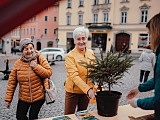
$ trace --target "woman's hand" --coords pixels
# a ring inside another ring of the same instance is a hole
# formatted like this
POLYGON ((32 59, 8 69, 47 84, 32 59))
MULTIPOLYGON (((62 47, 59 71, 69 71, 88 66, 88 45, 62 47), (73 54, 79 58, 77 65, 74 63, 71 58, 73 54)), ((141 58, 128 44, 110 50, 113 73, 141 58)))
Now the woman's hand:
POLYGON ((30 64, 31 67, 34 68, 37 66, 37 63, 33 61, 31 61, 30 64))
POLYGON ((90 89, 89 89, 87 93, 90 99, 95 99, 95 94, 96 94, 94 90, 90 89))
POLYGON ((136 102, 137 104, 137 100, 138 99, 134 98, 130 100, 129 99, 129 104, 134 108, 136 108, 137 107, 136 102))
POLYGON ((133 99, 139 92, 138 88, 131 90, 126 97, 128 100, 133 99))
POLYGON ((5 104, 6 108, 10 108, 10 102, 7 102, 6 100, 5 104))

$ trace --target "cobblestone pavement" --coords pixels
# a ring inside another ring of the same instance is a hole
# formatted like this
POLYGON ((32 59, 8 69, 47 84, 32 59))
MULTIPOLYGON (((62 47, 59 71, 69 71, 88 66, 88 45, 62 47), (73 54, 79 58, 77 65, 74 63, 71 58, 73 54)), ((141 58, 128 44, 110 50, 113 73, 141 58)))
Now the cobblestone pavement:
MULTIPOLYGON (((65 93, 63 85, 66 75, 64 63, 64 61, 60 61, 60 62, 57 61, 55 65, 52 66, 53 72, 53 74, 51 78, 55 84, 57 88, 58 94, 55 103, 48 105, 44 104, 39 114, 39 118, 45 118, 55 116, 63 115, 64 111, 64 97, 65 93)), ((122 92, 122 97, 120 100, 120 105, 128 104, 128 103, 125 97, 129 91, 130 90, 138 86, 139 82, 139 63, 137 57, 136 60, 134 62, 134 66, 130 69, 129 73, 130 74, 126 73, 124 78, 121 81, 124 83, 120 85, 113 86, 112 90, 117 90, 121 92, 122 92)), ((18 98, 18 86, 17 86, 10 109, 5 108, 4 97, 7 84, 7 80, 2 80, 4 74, 0 73, 0 120, 16 120, 15 115, 16 111, 16 107, 18 98)), ((149 91, 151 92, 143 93, 141 93, 137 96, 139 97, 153 96, 153 91, 149 91)), ((3 62, 8 56, 4 56, 0 56, 0 68, 5 67, 1 65, 3 62)), ((88 109, 91 110, 95 110, 96 108, 96 104, 92 105, 89 105, 88 109)), ((152 71, 149 77, 151 78, 153 75, 152 71)), ((16 56, 9 56, 10 57, 18 57, 16 56)))

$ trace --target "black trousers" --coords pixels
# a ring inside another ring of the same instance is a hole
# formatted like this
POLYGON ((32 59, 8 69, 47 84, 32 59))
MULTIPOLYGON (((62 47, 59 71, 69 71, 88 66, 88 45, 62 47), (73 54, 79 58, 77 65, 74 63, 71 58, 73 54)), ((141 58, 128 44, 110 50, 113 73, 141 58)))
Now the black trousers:
POLYGON ((140 70, 140 82, 143 82, 143 78, 144 78, 144 82, 146 82, 148 79, 148 77, 150 73, 150 71, 140 70))
POLYGON ((70 114, 74 114, 75 112, 75 111, 79 111, 86 110, 88 106, 89 100, 89 99, 86 94, 82 94, 70 93, 66 92, 65 101, 65 109, 64 113, 65 115, 70 114), (77 110, 76 109, 77 107, 77 110))
POLYGON ((27 120, 31 120, 38 119, 38 114, 41 108, 45 101, 44 99, 42 100, 41 100, 31 103, 29 103, 19 100, 17 105, 17 109, 16 116, 17 120, 27 120), (28 109, 29 111, 29 119, 28 119, 27 115, 28 109))

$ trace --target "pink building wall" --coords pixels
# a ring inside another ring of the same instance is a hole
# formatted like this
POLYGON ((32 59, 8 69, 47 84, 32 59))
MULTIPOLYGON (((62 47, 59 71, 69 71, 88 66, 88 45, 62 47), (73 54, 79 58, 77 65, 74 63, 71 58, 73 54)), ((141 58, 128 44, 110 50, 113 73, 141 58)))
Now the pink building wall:
POLYGON ((56 38, 58 38, 58 31, 54 34, 54 31, 55 29, 58 30, 58 18, 59 12, 58 6, 57 4, 49 7, 25 22, 25 23, 20 26, 20 38, 24 38, 28 37, 30 38, 34 38, 33 41, 35 45, 35 48, 39 48, 38 50, 43 48, 46 47, 50 46, 55 47, 57 46, 56 38), (45 21, 45 16, 47 16, 47 21, 45 21), (45 29, 47 29, 47 34, 45 34, 45 29), (54 19, 56 16, 56 21, 54 21, 54 19), (48 42, 50 42, 49 46, 48 43, 48 42))

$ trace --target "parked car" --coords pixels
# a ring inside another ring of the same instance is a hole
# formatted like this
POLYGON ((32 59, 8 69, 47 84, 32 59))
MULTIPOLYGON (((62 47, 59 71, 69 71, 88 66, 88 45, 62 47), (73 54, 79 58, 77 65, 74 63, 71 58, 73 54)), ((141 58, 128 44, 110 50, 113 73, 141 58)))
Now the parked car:
POLYGON ((57 48, 47 47, 49 48, 44 48, 38 52, 42 53, 40 54, 42 55, 48 59, 49 60, 57 60, 58 61, 65 60, 66 53, 64 49, 62 48, 57 48))

